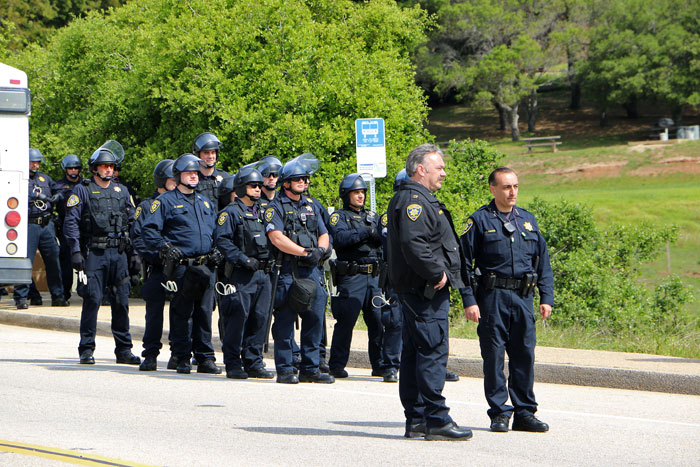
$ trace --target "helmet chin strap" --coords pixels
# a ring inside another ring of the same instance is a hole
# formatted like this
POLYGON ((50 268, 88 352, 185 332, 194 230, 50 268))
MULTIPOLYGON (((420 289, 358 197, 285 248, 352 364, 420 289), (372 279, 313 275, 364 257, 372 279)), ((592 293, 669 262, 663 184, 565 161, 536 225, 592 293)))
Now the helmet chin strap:
POLYGON ((247 194, 246 196, 252 201, 258 201, 260 198, 260 196, 254 196, 247 194))
POLYGON ((98 173, 97 174, 97 175, 101 180, 106 181, 110 181, 115 177, 111 176, 103 176, 98 173))
POLYGON ((180 184, 188 188, 193 190, 197 188, 197 184, 195 184, 193 185, 182 182, 180 182, 180 184))
POLYGON ((276 184, 272 184, 274 185, 264 185, 264 189, 265 188, 272 191, 276 190, 276 184))

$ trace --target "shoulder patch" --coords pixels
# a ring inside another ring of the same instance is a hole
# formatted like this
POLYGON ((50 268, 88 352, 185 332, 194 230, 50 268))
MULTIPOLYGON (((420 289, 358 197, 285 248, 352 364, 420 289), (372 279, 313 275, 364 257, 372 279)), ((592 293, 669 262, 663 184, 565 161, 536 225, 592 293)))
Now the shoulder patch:
POLYGON ((137 220, 140 216, 142 212, 142 208, 139 206, 135 209, 134 220, 137 220))
POLYGON ((80 203, 80 199, 77 195, 73 194, 72 194, 67 201, 67 207, 72 207, 77 205, 80 203))
POLYGON ((329 221, 332 226, 336 226, 338 223, 340 219, 340 215, 338 213, 334 213, 330 216, 330 220, 329 221))
POLYGON ((422 212, 422 206, 417 204, 411 204, 407 206, 406 210, 408 218, 412 221, 416 221, 418 219, 422 212))
POLYGON ((150 213, 154 213, 160 206, 161 202, 158 200, 154 200, 151 205, 150 209, 150 213))
POLYGON ((223 226, 226 221, 228 217, 228 213, 226 212, 222 212, 219 216, 217 222, 219 226, 223 226))
POLYGON ((467 221, 464 229, 462 235, 466 234, 469 230, 473 227, 474 223, 473 219, 470 216, 467 221))
POLYGON ((209 202, 205 200, 203 200, 203 203, 208 210, 210 207, 209 202))
POLYGON ((269 222, 273 219, 275 212, 273 208, 267 208, 264 215, 265 221, 269 222))
POLYGON ((386 227, 388 223, 388 213, 387 215, 386 213, 382 215, 380 219, 380 222, 383 227, 386 227))

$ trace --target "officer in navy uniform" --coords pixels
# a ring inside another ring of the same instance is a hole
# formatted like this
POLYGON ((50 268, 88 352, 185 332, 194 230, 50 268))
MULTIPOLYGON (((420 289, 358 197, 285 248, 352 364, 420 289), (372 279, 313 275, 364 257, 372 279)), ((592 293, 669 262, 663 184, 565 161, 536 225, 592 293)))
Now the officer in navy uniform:
POLYGON ((214 270, 221 260, 221 255, 213 246, 213 236, 216 219, 216 210, 211 201, 195 191, 198 183, 200 170, 200 159, 192 154, 182 154, 172 166, 173 177, 177 183, 177 188, 162 194, 152 203, 149 214, 140 232, 147 251, 157 251, 164 263, 164 274, 167 280, 164 284, 174 293, 170 306, 170 333, 172 353, 177 360, 177 373, 189 374, 191 369, 192 346, 198 363, 197 372, 219 374, 222 370, 216 366, 214 350, 211 339, 211 318, 214 296, 214 270), (191 318, 200 338, 192 342, 189 323, 191 318))
POLYGON ((141 359, 131 353, 132 341, 129 331, 128 302, 130 287, 129 277, 131 269, 141 269, 137 256, 133 255, 134 260, 130 265, 127 256, 129 245, 128 228, 134 211, 126 188, 112 180, 116 158, 108 149, 99 148, 90 158, 89 167, 94 176, 75 187, 66 204, 67 209, 64 225, 64 236, 70 249, 72 268, 79 272, 78 294, 83 298, 81 318, 79 351, 81 364, 94 364, 95 338, 98 312, 105 286, 114 291, 114 299, 111 304, 112 320, 111 327, 115 342, 116 363, 139 364, 141 359), (87 280, 80 280, 80 275, 85 275, 87 280))
POLYGON ((259 202, 260 208, 264 211, 277 194, 277 185, 282 164, 280 160, 273 156, 269 155, 262 158, 256 165, 256 167, 263 177, 263 182, 261 196, 259 202))
POLYGON ((218 138, 212 133, 206 132, 197 136, 193 144, 193 153, 202 160, 202 164, 199 181, 196 191, 201 194, 214 203, 218 210, 219 203, 218 198, 218 188, 224 178, 231 176, 228 173, 215 167, 218 160, 220 150, 222 145, 218 138))
POLYGON ((162 347, 161 340, 163 329, 163 320, 166 297, 166 291, 161 284, 167 281, 164 275, 162 262, 158 254, 146 249, 142 236, 142 227, 152 208, 156 210, 158 206, 156 199, 163 193, 175 189, 176 185, 172 172, 173 160, 166 159, 157 163, 154 169, 153 178, 156 189, 152 195, 137 206, 131 228, 131 237, 134 249, 139 255, 145 266, 146 273, 144 282, 140 290, 142 296, 146 303, 145 308, 145 328, 143 338, 142 360, 139 371, 157 371, 157 357, 162 347))
POLYGON ((537 406, 533 390, 534 378, 534 349, 536 341, 535 317, 533 307, 533 293, 536 285, 540 298, 539 312, 544 320, 551 314, 553 302, 553 276, 546 244, 533 214, 516 205, 518 190, 518 176, 511 168, 502 167, 493 171, 489 177, 489 187, 494 199, 487 205, 483 206, 469 218, 461 240, 468 268, 481 274, 472 276, 471 284, 476 285, 476 292, 468 286, 465 300, 465 317, 479 323, 477 328, 483 361, 485 395, 490 408, 487 413, 491 419, 490 430, 497 432, 508 432, 510 417, 514 415, 512 429, 520 431, 547 432, 549 426, 535 417, 537 406), (507 382, 503 371, 505 351, 509 358, 509 376, 507 382), (509 396, 512 405, 507 404, 509 396))
POLYGON ((424 437, 428 440, 465 440, 472 437, 471 430, 459 427, 451 418, 442 391, 445 381, 448 354, 450 294, 449 288, 465 289, 466 268, 450 213, 445 206, 433 193, 441 188, 446 172, 440 148, 431 144, 422 144, 411 151, 406 162, 406 171, 410 179, 402 183, 390 202, 387 210, 388 220, 388 252, 389 278, 401 301, 403 317, 403 336, 399 384, 399 392, 406 419, 406 437, 424 437))
POLYGON ((272 289, 270 277, 272 257, 266 234, 258 201, 261 193, 263 178, 259 171, 250 165, 240 169, 234 177, 233 184, 236 196, 226 208, 219 213, 215 235, 215 243, 226 259, 224 282, 235 287, 236 292, 220 295, 220 311, 225 317, 224 322, 226 327, 223 340, 223 350, 227 378, 238 379, 255 378, 272 379, 275 374, 263 368, 263 347, 265 342, 272 289))
POLYGON ((318 266, 329 246, 329 238, 319 210, 304 194, 308 177, 307 169, 300 161, 293 159, 284 165, 281 172, 282 189, 265 211, 266 232, 271 243, 283 253, 277 288, 273 291, 275 303, 275 323, 273 330, 275 363, 277 372, 277 382, 292 384, 303 382, 334 383, 334 377, 320 372, 320 348, 323 331, 323 321, 325 310, 324 298, 327 296, 323 290, 318 266), (292 344, 297 312, 302 320, 300 337, 301 359, 298 377, 294 374, 292 344), (297 302, 298 306, 293 308, 289 299, 294 297, 304 297, 297 302), (311 302, 307 308, 298 304, 310 298, 311 302), (297 280, 297 286, 291 286, 297 280))
MULTIPOLYGON (((56 235, 60 243, 60 251, 59 255, 60 261, 64 294, 64 298, 68 303, 73 285, 73 271, 71 263, 71 254, 68 244, 63 235, 63 227, 66 211, 65 201, 56 204, 58 219, 56 225, 57 231, 56 235)), ((57 182, 57 186, 62 195, 63 201, 68 200, 73 191, 74 187, 83 181, 80 172, 82 169, 82 163, 80 159, 77 155, 70 154, 64 157, 61 162, 61 167, 64 172, 64 176, 61 180, 57 182)))
POLYGON ((379 229, 379 218, 374 212, 364 209, 367 186, 360 174, 355 173, 346 176, 339 184, 339 194, 344 207, 330 215, 330 230, 333 237, 337 259, 331 261, 331 268, 338 295, 331 298, 332 313, 336 321, 333 331, 329 364, 331 374, 337 378, 347 378, 349 373, 345 370, 349 357, 353 329, 361 310, 368 330, 368 351, 373 373, 382 374, 381 350, 383 334, 380 304, 375 302, 375 297, 381 297, 379 285, 379 270, 381 255, 381 241, 379 229))
MULTIPOLYGON (((38 170, 44 157, 38 149, 30 148, 29 153, 29 170, 30 174, 28 186, 29 194, 27 256, 33 264, 37 249, 40 251, 46 267, 47 279, 52 299, 52 306, 68 306, 64 298, 59 259, 59 246, 56 239, 56 233, 52 217, 52 207, 63 199, 59 188, 49 176, 38 170)), ((30 285, 24 284, 15 286, 14 293, 14 298, 17 309, 28 309, 27 301, 30 285)))

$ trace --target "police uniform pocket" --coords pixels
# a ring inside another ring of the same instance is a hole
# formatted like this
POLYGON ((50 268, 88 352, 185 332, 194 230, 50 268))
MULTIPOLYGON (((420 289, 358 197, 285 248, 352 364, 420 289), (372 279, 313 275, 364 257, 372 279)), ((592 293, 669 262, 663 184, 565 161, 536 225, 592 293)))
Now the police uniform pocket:
POLYGON ((423 320, 415 320, 416 340, 418 348, 422 350, 431 350, 438 346, 442 341, 444 337, 444 332, 438 320, 434 319, 427 319, 423 320))

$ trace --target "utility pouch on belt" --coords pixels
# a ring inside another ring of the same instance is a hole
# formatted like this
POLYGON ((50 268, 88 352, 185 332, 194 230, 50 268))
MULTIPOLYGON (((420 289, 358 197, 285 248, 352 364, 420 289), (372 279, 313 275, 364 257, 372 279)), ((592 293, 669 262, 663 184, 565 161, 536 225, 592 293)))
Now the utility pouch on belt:
POLYGON ((537 283, 538 274, 534 273, 527 273, 523 278, 521 284, 520 290, 520 294, 522 297, 526 297, 534 293, 534 289, 537 283))
POLYGON ((296 265, 295 263, 292 276, 293 278, 293 282, 289 290, 287 301, 291 309, 299 315, 302 315, 310 310, 311 305, 316 295, 317 289, 317 284, 313 279, 307 278, 298 278, 296 272, 296 265))
POLYGON ((381 290, 386 290, 386 288, 388 280, 388 269, 386 263, 382 261, 381 261, 377 264, 379 264, 379 277, 378 284, 381 290))
POLYGON ((337 264, 336 260, 330 260, 329 263, 331 278, 332 283, 334 287, 338 287, 338 273, 337 264))
POLYGON ((198 265, 196 266, 188 266, 185 272, 183 279, 182 293, 184 297, 194 300, 200 300, 209 286, 210 279, 212 272, 206 265, 198 265))
POLYGON ((178 263, 178 261, 172 257, 166 257, 163 263, 163 272, 166 278, 170 279, 171 278, 174 271, 175 267, 178 263))
POLYGON ((483 279, 485 289, 488 290, 493 290, 495 287, 496 282, 496 278, 495 274, 490 274, 486 276, 482 276, 482 281, 483 279))

